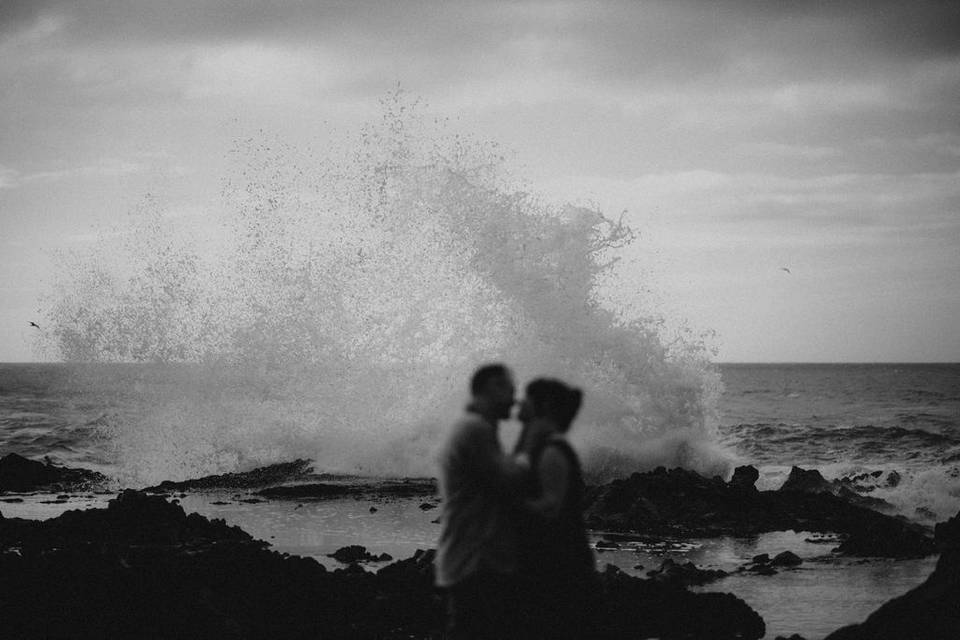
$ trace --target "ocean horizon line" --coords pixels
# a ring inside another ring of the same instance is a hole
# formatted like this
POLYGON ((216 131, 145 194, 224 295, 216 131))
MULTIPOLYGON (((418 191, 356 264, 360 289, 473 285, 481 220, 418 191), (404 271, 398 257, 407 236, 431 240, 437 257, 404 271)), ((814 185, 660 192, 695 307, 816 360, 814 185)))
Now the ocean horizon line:
MULTIPOLYGON (((899 365, 960 365, 960 361, 952 360, 918 360, 914 361, 894 360, 877 360, 873 361, 853 360, 836 360, 832 361, 824 360, 795 361, 791 360, 760 360, 756 361, 738 360, 725 360, 723 361, 714 361, 713 364, 725 366, 863 366, 882 365, 886 366, 899 365)), ((204 364, 199 362, 180 361, 172 362, 147 361, 0 361, 0 366, 19 365, 189 365, 204 364)))

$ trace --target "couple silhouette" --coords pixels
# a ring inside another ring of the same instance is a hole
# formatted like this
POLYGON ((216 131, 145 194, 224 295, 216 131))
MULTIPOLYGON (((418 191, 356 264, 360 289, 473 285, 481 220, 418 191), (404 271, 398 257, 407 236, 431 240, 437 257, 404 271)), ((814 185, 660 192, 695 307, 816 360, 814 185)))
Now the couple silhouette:
POLYGON ((452 428, 439 456, 439 481, 443 507, 436 561, 436 585, 446 594, 448 639, 499 639, 576 638, 587 637, 599 596, 592 551, 588 543, 581 508, 584 487, 579 459, 565 437, 582 403, 582 392, 556 379, 538 378, 527 384, 523 398, 517 403, 513 374, 504 364, 489 364, 477 369, 470 382, 471 401, 452 428), (509 419, 515 404, 522 429, 513 453, 508 455, 501 446, 498 433, 500 421, 509 419))

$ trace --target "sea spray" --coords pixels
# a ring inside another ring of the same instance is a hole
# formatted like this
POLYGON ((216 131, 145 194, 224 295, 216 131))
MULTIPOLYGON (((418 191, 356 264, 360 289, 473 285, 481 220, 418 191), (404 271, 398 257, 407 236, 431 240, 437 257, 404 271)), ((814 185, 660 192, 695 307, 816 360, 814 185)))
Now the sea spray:
MULTIPOLYGON (((131 214, 128 226, 106 232, 89 252, 66 257, 46 306, 48 347, 68 361, 153 363, 139 368, 123 383, 138 402, 103 423, 100 433, 115 457, 119 475, 131 484, 188 478, 308 455, 324 470, 404 475, 433 473, 433 449, 463 401, 470 371, 483 361, 502 360, 514 367, 521 381, 543 374, 560 376, 584 387, 587 400, 574 435, 594 477, 619 474, 663 464, 687 466, 709 474, 726 472, 730 457, 716 444, 714 411, 719 382, 703 341, 692 335, 669 340, 656 310, 624 315, 600 297, 598 283, 617 281, 617 250, 634 239, 629 227, 591 207, 554 204, 531 193, 509 172, 498 146, 453 133, 400 92, 383 100, 383 120, 365 127, 353 148, 318 157, 289 145, 256 137, 238 142, 232 153, 236 168, 224 181, 224 212, 189 228, 152 197, 131 214)), ((116 384, 87 375, 82 385, 116 384)))

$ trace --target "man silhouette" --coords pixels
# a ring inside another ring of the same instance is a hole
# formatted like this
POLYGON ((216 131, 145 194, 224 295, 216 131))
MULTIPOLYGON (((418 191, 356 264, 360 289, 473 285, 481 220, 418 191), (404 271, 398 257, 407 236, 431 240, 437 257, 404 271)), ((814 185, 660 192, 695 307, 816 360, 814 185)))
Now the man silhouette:
POLYGON ((515 399, 515 387, 510 369, 501 364, 490 364, 477 369, 471 381, 471 401, 462 417, 455 423, 439 456, 439 483, 442 500, 441 529, 436 558, 436 583, 446 592, 449 636, 452 640, 509 638, 517 627, 511 611, 516 602, 517 540, 509 510, 528 468, 522 461, 505 455, 498 437, 499 421, 509 418, 515 399))

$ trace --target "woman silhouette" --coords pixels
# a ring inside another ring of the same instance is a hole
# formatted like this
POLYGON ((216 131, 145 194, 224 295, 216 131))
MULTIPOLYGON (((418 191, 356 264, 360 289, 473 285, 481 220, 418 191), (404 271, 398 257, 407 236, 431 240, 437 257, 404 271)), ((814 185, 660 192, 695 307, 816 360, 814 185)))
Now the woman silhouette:
POLYGON ((582 515, 584 484, 578 457, 565 437, 582 403, 582 392, 558 380, 541 378, 528 383, 518 416, 523 426, 516 453, 526 453, 530 458, 532 472, 530 485, 517 518, 520 543, 520 579, 523 589, 522 608, 526 638, 577 638, 588 637, 600 592, 595 570, 593 554, 588 542, 582 515))

